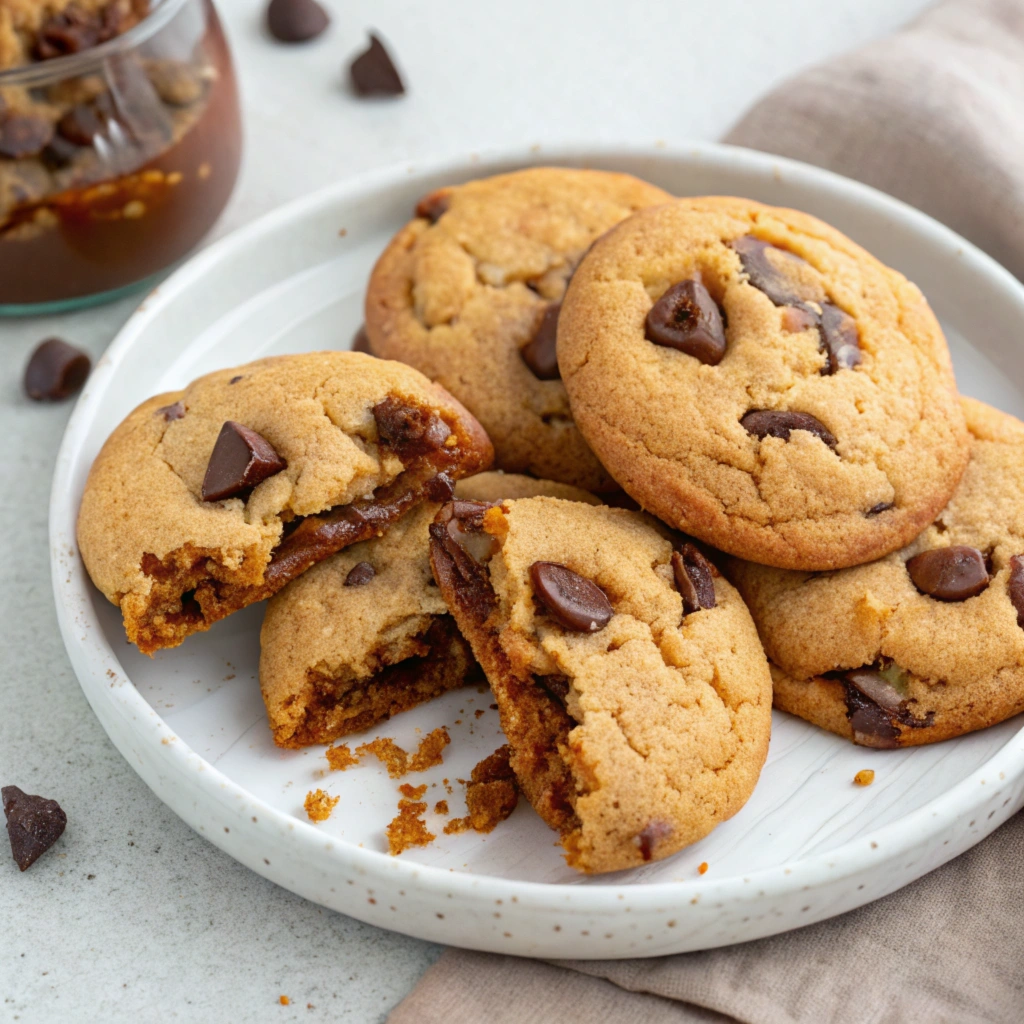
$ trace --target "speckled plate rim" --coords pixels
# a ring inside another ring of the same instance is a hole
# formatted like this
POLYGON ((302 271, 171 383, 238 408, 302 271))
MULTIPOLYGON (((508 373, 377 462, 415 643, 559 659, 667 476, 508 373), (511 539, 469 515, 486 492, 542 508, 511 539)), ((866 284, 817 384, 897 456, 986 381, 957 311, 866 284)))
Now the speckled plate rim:
POLYGON ((659 955, 762 937, 827 918, 889 893, 978 842, 1024 804, 1024 727, 978 770, 905 818, 830 851, 741 877, 630 885, 617 876, 611 884, 560 885, 518 881, 421 865, 324 837, 313 826, 282 813, 233 782, 183 743, 130 683, 91 606, 91 584, 75 548, 75 523, 80 496, 73 486, 87 428, 120 364, 168 302, 232 253, 255 246, 317 208, 358 201, 410 177, 485 175, 511 166, 541 163, 612 165, 616 158, 674 160, 763 176, 785 176, 791 185, 873 209, 942 254, 956 254, 964 273, 977 275, 1024 319, 1024 289, 1005 269, 958 235, 923 214, 871 188, 807 165, 742 149, 714 144, 617 146, 584 144, 477 153, 367 173, 279 208, 206 248, 184 265, 145 299, 95 368, 70 418, 57 460, 49 508, 52 578, 61 633, 84 693, 113 742, 153 791, 191 826, 237 860, 290 890, 368 922, 439 942, 524 955, 586 958, 659 955), (568 918, 598 929, 620 923, 628 910, 632 935, 660 924, 671 930, 686 913, 686 926, 646 939, 595 944, 539 932, 545 921, 568 918), (775 907, 740 934, 699 934, 717 916, 767 901, 775 907), (362 898, 362 891, 400 893, 402 914, 393 916, 379 902, 362 898), (497 904, 505 907, 505 924, 482 925, 497 904), (910 854, 922 868, 908 878, 900 863, 910 854), (813 891, 823 897, 817 905, 797 908, 813 891), (948 836, 973 815, 970 828, 951 840, 948 836), (446 916, 435 909, 443 905, 463 912, 446 916))

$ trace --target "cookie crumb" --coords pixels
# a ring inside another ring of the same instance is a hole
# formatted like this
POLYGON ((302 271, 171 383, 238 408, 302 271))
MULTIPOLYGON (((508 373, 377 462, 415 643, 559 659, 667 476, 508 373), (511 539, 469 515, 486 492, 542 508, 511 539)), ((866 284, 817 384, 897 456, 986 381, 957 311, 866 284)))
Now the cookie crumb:
POLYGON ((448 795, 452 795, 454 791, 453 787, 452 787, 448 778, 442 779, 442 783, 448 795))
POLYGON ((864 787, 871 785, 873 783, 875 776, 874 770, 866 769, 857 772, 853 780, 856 785, 864 787))
POLYGON ((446 728, 442 726, 434 730, 422 739, 415 754, 411 756, 390 738, 382 737, 358 747, 355 752, 358 757, 366 753, 373 754, 384 764, 391 778, 400 778, 411 772, 422 772, 443 762, 443 749, 450 743, 450 737, 446 728))
POLYGON ((701 875, 705 874, 708 870, 709 866, 707 862, 702 862, 698 868, 698 873, 701 875))
POLYGON ((471 829, 483 833, 489 833, 512 813, 518 803, 518 785, 509 763, 509 746, 505 745, 481 761, 473 768, 466 792, 466 802, 469 813, 466 817, 453 819, 444 827, 445 834, 457 834, 471 829))
POLYGON ((389 846, 389 853, 393 856, 397 856, 409 848, 416 846, 427 846, 437 837, 428 830, 421 816, 427 810, 427 804, 403 799, 398 802, 399 813, 386 828, 389 846))
POLYGON ((290 998, 286 995, 279 995, 279 1002, 281 1006, 286 1006, 290 1005, 290 998))
POLYGON ((447 800, 442 799, 437 801, 434 808, 434 813, 440 815, 449 815, 449 810, 447 800))
POLYGON ((359 760, 357 756, 353 755, 348 745, 343 744, 339 746, 333 746, 328 749, 325 755, 331 770, 343 771, 352 766, 358 764, 359 760))
POLYGON ((407 783, 403 783, 400 787, 398 787, 403 796, 411 800, 418 800, 422 798, 428 788, 426 784, 415 787, 407 783))
POLYGON ((484 709, 478 709, 474 711, 474 716, 478 719, 486 713, 484 709))
POLYGON ((310 819, 318 823, 327 820, 341 798, 337 796, 331 798, 322 788, 308 793, 304 802, 304 807, 310 819))

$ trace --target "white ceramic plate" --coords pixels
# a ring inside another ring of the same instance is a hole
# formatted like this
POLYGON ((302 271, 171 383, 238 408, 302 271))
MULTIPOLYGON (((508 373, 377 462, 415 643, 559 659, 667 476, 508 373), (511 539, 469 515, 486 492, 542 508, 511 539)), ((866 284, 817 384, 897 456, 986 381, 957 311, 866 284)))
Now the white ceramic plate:
MULTIPOLYGON (((921 876, 979 841, 1024 804, 1024 735, 1020 720, 929 748, 886 752, 862 749, 777 712, 769 757, 755 794, 743 810, 706 839, 667 861, 611 876, 582 878, 565 866, 552 834, 525 803, 491 835, 444 836, 442 818, 428 815, 437 842, 395 858, 386 855, 384 827, 396 812, 396 784, 372 758, 343 773, 323 774, 323 748, 283 752, 272 745, 257 684, 259 605, 150 660, 127 644, 118 613, 92 588, 74 548, 74 522, 89 465, 109 432, 132 407, 154 393, 183 386, 201 373, 270 354, 347 347, 360 323, 364 285, 373 261, 421 195, 434 187, 537 162, 564 163, 631 171, 677 194, 731 193, 807 210, 837 226, 921 285, 948 331, 962 390, 1019 415, 1024 414, 1024 368, 1018 340, 1024 317, 1024 289, 1005 271, 951 231, 880 193, 812 168, 732 148, 704 145, 684 148, 537 150, 394 169, 341 185, 277 211, 202 252, 148 297, 97 366, 73 414, 59 457, 50 507, 53 581, 63 637, 86 696, 114 743, 155 793, 188 823, 240 862, 296 893, 368 922, 449 944, 522 955, 585 958, 661 955, 748 940, 821 920, 878 898, 921 876), (342 798, 329 822, 312 826, 301 807, 306 792, 318 786, 342 798), (852 785, 854 773, 870 766, 877 774, 870 789, 852 785)), ((429 804, 446 797, 453 814, 463 813, 461 778, 503 741, 489 693, 470 688, 398 717, 369 735, 389 735, 408 750, 428 730, 445 723, 453 736, 443 766, 405 781, 429 783, 429 804)))

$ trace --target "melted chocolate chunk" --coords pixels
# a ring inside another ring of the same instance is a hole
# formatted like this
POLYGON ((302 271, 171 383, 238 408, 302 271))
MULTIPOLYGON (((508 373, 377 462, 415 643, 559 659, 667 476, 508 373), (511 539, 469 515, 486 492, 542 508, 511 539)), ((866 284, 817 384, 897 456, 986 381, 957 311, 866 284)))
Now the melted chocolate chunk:
POLYGON ((396 397, 390 396, 373 407, 372 413, 376 422, 381 443, 393 450, 403 462, 414 457, 428 454, 443 447, 451 432, 444 420, 433 411, 406 404, 396 397))
POLYGON ((288 43, 296 43, 308 41, 318 36, 325 31, 330 22, 329 13, 315 0, 271 0, 267 8, 266 17, 268 31, 278 41, 288 43))
POLYGON ((750 284, 762 292, 777 306, 799 306, 806 301, 813 300, 815 296, 802 287, 800 281, 790 278, 786 273, 786 265, 797 267, 807 262, 795 255, 752 236, 747 235, 733 240, 730 244, 739 257, 750 284))
POLYGON ((22 872, 29 867, 59 839, 65 829, 67 821, 66 814, 55 800, 25 793, 16 786, 5 786, 0 790, 13 857, 22 872))
POLYGON ((366 331, 365 324, 359 328, 354 337, 352 345, 352 351, 370 355, 374 355, 371 349, 368 335, 366 331))
POLYGON ((1024 628, 1024 556, 1014 555, 1009 559, 1010 573, 1008 584, 1008 593, 1011 601, 1017 613, 1017 622, 1019 627, 1024 628))
POLYGON ((100 42, 102 25, 98 17, 92 13, 88 13, 70 4, 63 12, 54 16, 45 22, 38 31, 35 52, 36 58, 41 61, 79 52, 92 48, 100 42))
POLYGON ((480 623, 485 620, 496 602, 486 569, 478 557, 493 551, 495 539, 482 533, 483 516, 492 505, 481 502, 454 500, 444 505, 430 527, 431 543, 431 558, 435 576, 440 586, 445 576, 457 592, 461 602, 480 623), (476 544, 480 544, 481 550, 476 550, 476 544))
POLYGON ((374 567, 370 563, 365 561, 361 561, 352 568, 347 575, 345 581, 344 586, 349 587, 356 587, 365 585, 371 582, 376 575, 374 567))
POLYGON ((859 332, 856 321, 847 313, 833 304, 826 302, 822 304, 822 311, 818 326, 822 350, 827 353, 828 363, 822 372, 827 375, 835 374, 838 370, 852 368, 860 363, 859 332))
POLYGON ((906 567, 912 581, 919 591, 936 599, 949 602, 963 601, 980 593, 988 587, 990 577, 984 556, 975 548, 964 545, 956 545, 948 547, 932 549, 919 554, 906 561, 906 567))
POLYGON ((557 325, 561 306, 561 302, 553 302, 548 305, 544 311, 537 329, 532 338, 520 351, 523 360, 539 380, 551 380, 560 379, 560 374, 556 354, 557 325))
POLYGON ((606 594, 598 585, 561 564, 544 561, 539 561, 532 564, 529 570, 535 596, 557 622, 565 628, 577 632, 595 632, 605 627, 615 613, 606 594))
POLYGON ((27 396, 36 401, 56 401, 65 399, 79 390, 89 375, 91 364, 88 354, 58 338, 50 338, 40 343, 33 352, 25 369, 23 384, 27 396))
POLYGON ((447 211, 450 205, 450 194, 445 190, 431 193, 419 200, 415 208, 415 216, 430 220, 432 224, 437 222, 447 211))
POLYGON ((838 672, 833 676, 844 685, 848 719, 854 732, 854 741, 861 745, 882 748, 898 748, 902 728, 930 728, 934 721, 934 712, 928 712, 924 718, 916 718, 910 711, 905 680, 906 672, 887 659, 882 659, 880 663, 853 670, 838 672))
POLYGON ((725 355, 726 341, 721 313, 713 298, 701 282, 693 278, 675 283, 661 296, 648 313, 645 322, 645 338, 653 343, 678 350, 695 358, 707 365, 717 365, 725 355))
POLYGON ((743 416, 740 423, 747 431, 761 439, 768 436, 788 441, 793 430, 804 430, 817 437, 833 450, 837 443, 836 439, 821 422, 809 414, 797 412, 769 410, 752 410, 743 416))
POLYGON ((635 836, 633 841, 638 848, 644 861, 649 862, 652 858, 659 842, 670 837, 674 833, 671 825, 663 821, 655 820, 649 823, 635 836))
POLYGON ((684 616, 700 610, 713 608, 716 604, 715 592, 713 578, 716 571, 696 546, 691 543, 684 543, 679 550, 673 551, 671 561, 677 588, 682 598, 684 616))
POLYGON ((865 513, 866 516, 871 517, 878 515, 894 507, 894 502, 882 502, 875 505, 865 513))
POLYGON ((548 675, 546 676, 534 676, 535 681, 552 695, 565 707, 570 687, 568 678, 562 675, 548 675))
POLYGON ((847 716, 854 733, 854 741, 861 745, 884 749, 893 749, 899 746, 900 729, 892 723, 890 714, 855 688, 848 685, 846 689, 847 716))
POLYGON ((9 112, 5 114, 0 114, 0 157, 11 159, 22 159, 40 154, 51 140, 53 133, 51 124, 41 118, 9 112))
POLYGON ((183 402, 179 400, 173 404, 158 408, 153 415, 162 415, 166 422, 180 419, 184 417, 186 410, 183 402))
POLYGON ((278 454, 270 442, 255 431, 234 421, 226 421, 222 427, 209 461, 202 485, 202 501, 218 501, 233 497, 251 489, 264 480, 286 468, 286 462, 278 454))
POLYGON ((425 483, 424 492, 427 498, 431 501, 443 503, 452 499, 455 492, 454 482, 448 473, 442 472, 425 483))
POLYGON ((404 94, 405 90, 402 80, 389 54, 381 41, 376 35, 371 33, 369 48, 350 64, 350 75, 354 90, 358 96, 384 95, 392 96, 404 94))

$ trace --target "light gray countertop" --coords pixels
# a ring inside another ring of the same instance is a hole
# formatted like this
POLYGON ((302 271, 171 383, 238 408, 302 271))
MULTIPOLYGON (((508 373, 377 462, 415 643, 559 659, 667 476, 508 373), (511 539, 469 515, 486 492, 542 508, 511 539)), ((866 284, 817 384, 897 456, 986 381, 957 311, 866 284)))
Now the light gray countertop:
MULTIPOLYGON (((77 314, 0 323, 0 567, 0 782, 60 800, 70 822, 60 842, 24 875, 0 847, 0 1021, 206 1022, 381 1021, 441 951, 436 946, 368 926, 304 901, 240 866, 189 829, 150 792, 107 739, 79 690, 57 630, 49 577, 46 511, 55 456, 71 405, 36 405, 20 394, 22 366, 35 343, 55 333, 99 356, 136 305, 138 297, 77 314)), ((927 5, 921 0, 768 0, 697 0, 617 4, 600 0, 523 0, 513 6, 454 0, 428 4, 411 0, 327 0, 335 18, 328 35, 300 50, 276 46, 264 37, 257 0, 220 0, 242 80, 248 145, 239 187, 213 238, 281 203, 368 168, 496 146, 579 140, 644 142, 718 137, 754 98, 791 71, 892 29, 927 5), (411 89, 404 99, 359 103, 342 89, 344 62, 362 47, 367 27, 384 33, 411 89)))

